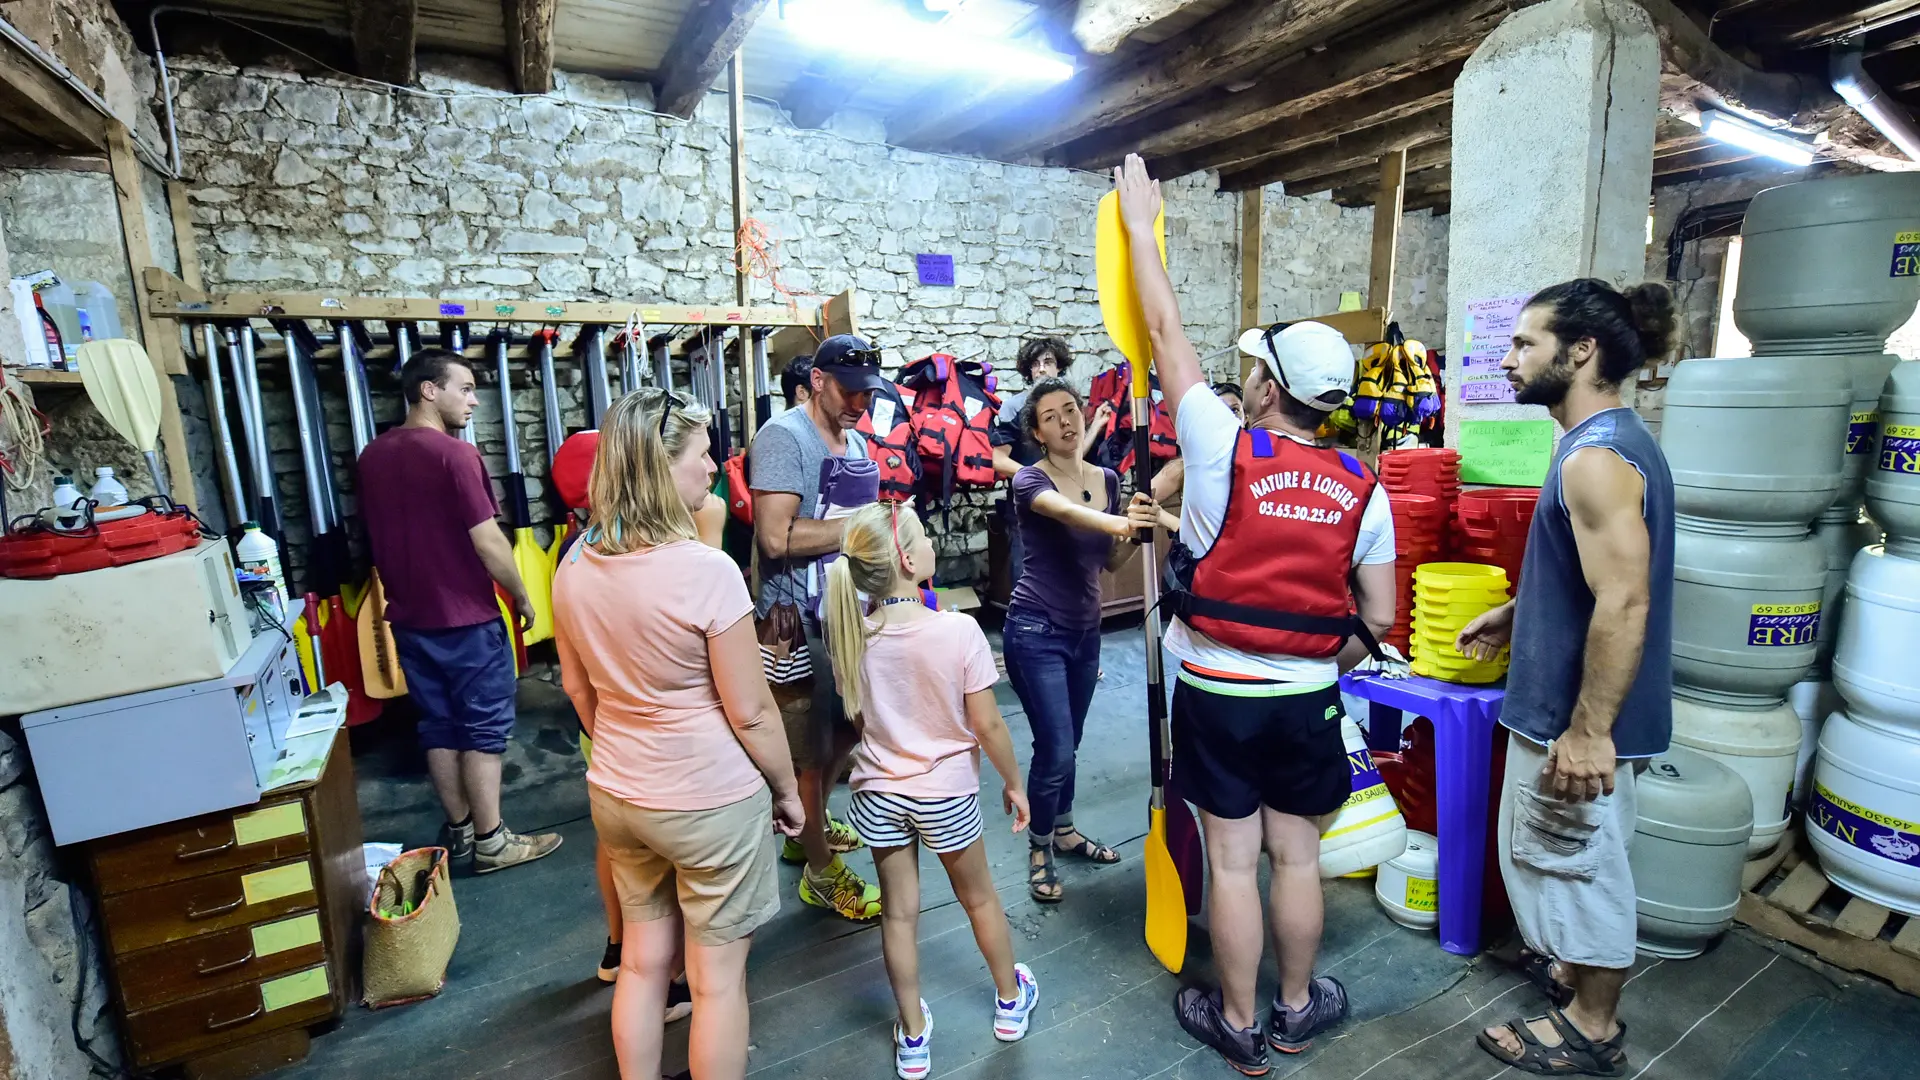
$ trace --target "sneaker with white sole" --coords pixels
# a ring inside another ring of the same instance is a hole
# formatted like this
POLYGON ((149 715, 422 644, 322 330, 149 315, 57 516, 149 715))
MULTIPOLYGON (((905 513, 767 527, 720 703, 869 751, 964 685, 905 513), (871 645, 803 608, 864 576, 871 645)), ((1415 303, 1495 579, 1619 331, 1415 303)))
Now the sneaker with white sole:
POLYGON ((993 1025, 993 1032, 996 1039, 1003 1042, 1011 1042, 1021 1040, 1028 1031, 1032 1014, 1039 1000, 1038 982, 1025 964, 1016 964, 1014 968, 1018 990, 1014 1001, 1003 1001, 996 998, 993 1025))
MULTIPOLYGON (((825 833, 829 848, 834 854, 842 854, 857 850, 864 846, 864 842, 854 826, 835 818, 830 811, 826 813, 825 833)), ((806 861, 805 850, 796 838, 788 837, 783 843, 781 860, 793 865, 803 865, 806 861)))
POLYGON ((671 1023, 690 1016, 693 1009, 690 987, 683 977, 670 981, 664 1019, 664 1023, 671 1023))
POLYGON ((609 938, 596 973, 598 979, 602 984, 611 985, 616 983, 621 966, 622 954, 622 945, 613 941, 609 938))
POLYGON ((923 998, 919 1003, 923 1020, 923 1032, 917 1037, 908 1037, 901 1024, 896 1020, 893 1029, 896 1054, 896 1073, 903 1080, 922 1080, 930 1073, 930 1042, 932 1026, 931 1010, 923 998))
POLYGON ((476 840, 474 859, 474 874, 486 874, 544 858, 562 845, 563 837, 556 833, 529 835, 518 834, 502 825, 495 837, 476 840))
POLYGON ((799 898, 808 905, 829 909, 852 921, 868 921, 881 915, 882 903, 879 888, 864 881, 837 857, 819 878, 815 878, 810 868, 803 871, 798 887, 799 898))

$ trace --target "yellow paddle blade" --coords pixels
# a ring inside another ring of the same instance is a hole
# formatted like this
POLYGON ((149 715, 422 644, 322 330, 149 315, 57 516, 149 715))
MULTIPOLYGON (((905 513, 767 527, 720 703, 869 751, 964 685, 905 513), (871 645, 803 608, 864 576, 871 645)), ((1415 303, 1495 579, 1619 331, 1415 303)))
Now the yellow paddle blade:
POLYGON ((1150 826, 1145 845, 1146 906, 1145 937, 1150 950, 1169 972, 1177 974, 1183 968, 1187 939, 1187 915, 1183 886, 1167 845, 1164 808, 1150 809, 1150 826))
POLYGON ((316 672, 313 659, 312 642, 305 615, 296 617, 292 632, 297 655, 307 687, 318 687, 316 672))
POLYGON ((160 391, 155 372, 147 354, 139 343, 128 339, 109 339, 82 344, 77 353, 77 363, 90 401, 119 435, 137 449, 147 452, 155 447, 160 420, 160 391))
MULTIPOLYGON (((496 587, 496 604, 506 625, 510 644, 515 634, 515 620, 513 612, 504 594, 496 587)), ((510 647, 508 651, 512 659, 515 677, 518 678, 521 673, 519 658, 519 650, 510 647)))
POLYGON ((523 640, 529 645, 552 638, 552 616, 551 583, 553 564, 546 552, 538 543, 531 528, 516 529, 512 547, 515 563, 532 603, 534 624, 523 640))
POLYGON ((547 549, 548 558, 556 573, 559 564, 560 550, 571 530, 570 524, 564 522, 553 527, 552 534, 552 540, 547 549))
POLYGON ((400 667, 390 625, 384 619, 385 597, 376 571, 369 579, 356 618, 356 632, 365 691, 370 698, 384 700, 404 696, 407 692, 405 677, 400 667))
POLYGON ((367 593, 368 585, 364 583, 343 582, 339 588, 345 614, 357 620, 361 605, 367 593))
MULTIPOLYGON (((1144 380, 1152 358, 1150 341, 1134 282, 1128 236, 1120 215, 1117 192, 1109 192, 1099 201, 1096 224, 1096 275, 1100 309, 1105 329, 1116 347, 1133 365, 1136 382, 1144 380)), ((1164 215, 1163 211, 1156 219, 1154 229, 1163 267, 1166 261, 1164 215)), ((1146 396, 1143 383, 1136 391, 1136 396, 1146 396)))

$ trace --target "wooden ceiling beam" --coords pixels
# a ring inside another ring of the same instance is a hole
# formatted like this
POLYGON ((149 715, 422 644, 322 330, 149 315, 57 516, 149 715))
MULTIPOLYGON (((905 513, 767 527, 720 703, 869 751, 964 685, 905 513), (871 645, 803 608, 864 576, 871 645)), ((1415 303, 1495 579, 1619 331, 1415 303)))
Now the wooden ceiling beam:
POLYGON ((554 50, 553 32, 557 0, 502 0, 505 25, 509 69, 518 92, 531 94, 548 93, 553 90, 554 50))
POLYGON ((1450 209, 1451 191, 1445 190, 1414 198, 1409 198, 1403 204, 1402 211, 1403 215, 1430 209, 1435 217, 1449 215, 1450 209))
POLYGON ((667 51, 664 66, 654 85, 656 110, 689 119, 767 5, 768 0, 695 0, 667 51))
POLYGON ((0 121, 19 130, 34 147, 70 151, 105 151, 108 145, 107 119, 39 62, 9 39, 0 38, 0 121))
POLYGON ((417 79, 416 50, 418 23, 418 0, 351 0, 349 7, 350 30, 356 67, 361 77, 404 86, 412 85, 417 79))
POLYGON ((1451 101, 1455 82, 1465 62, 1458 59, 1443 66, 1423 72, 1233 138, 1165 158, 1150 159, 1155 176, 1172 177, 1211 168, 1223 168, 1297 150, 1369 127, 1419 113, 1451 101))
POLYGON ((1237 94, 1218 89, 1129 123, 1080 137, 1056 155, 1062 164, 1089 168, 1116 161, 1131 151, 1150 158, 1163 158, 1234 138, 1435 68, 1464 60, 1507 14, 1531 0, 1467 0, 1443 5, 1407 21, 1377 29, 1369 27, 1335 40, 1323 51, 1308 55, 1262 76, 1255 85, 1237 94))
MULTIPOLYGON (((1823 108, 1837 100, 1825 83, 1815 76, 1761 71, 1738 59, 1710 39, 1705 29, 1670 0, 1636 0, 1652 19, 1659 39, 1663 68, 1681 75, 1695 84, 1694 105, 1713 104, 1718 99, 1779 120, 1788 120, 1805 110, 1823 108)), ((1663 104, 1672 104, 1667 101, 1663 79, 1663 104)))
POLYGON ((1711 143, 1696 149, 1658 156, 1654 159, 1653 174, 1657 177, 1685 173, 1747 160, 1758 156, 1753 152, 1742 148, 1720 143, 1711 143))
POLYGON ((821 128, 835 114, 847 105, 873 79, 873 65, 863 65, 860 71, 851 70, 836 62, 819 61, 809 66, 789 87, 781 100, 781 106, 788 112, 793 125, 802 128, 821 128))
POLYGON ((1075 39, 1088 54, 1108 55, 1132 34, 1193 6, 1201 0, 1081 0, 1072 25, 1072 32, 1075 39))
MULTIPOLYGON (((1363 164, 1316 176, 1304 177, 1285 183, 1285 195, 1304 196, 1330 190, 1377 183, 1378 163, 1368 162, 1363 164)), ((1413 148, 1408 151, 1407 169, 1410 183, 1422 171, 1444 166, 1451 167, 1451 145, 1449 139, 1413 148)))
POLYGON ((1920 8, 1920 0, 1883 0, 1877 3, 1861 3, 1857 0, 1851 4, 1834 3, 1822 6, 1820 13, 1802 21, 1777 37, 1770 35, 1760 44, 1763 51, 1789 51, 1813 47, 1863 26, 1911 16, 1920 8))
POLYGON ((1224 173, 1221 178, 1220 190, 1227 191, 1266 186, 1271 183, 1341 171, 1373 161, 1390 150, 1408 149, 1448 139, 1451 127, 1451 103, 1444 106, 1370 127, 1317 144, 1301 152, 1273 156, 1224 173))
MULTIPOLYGON (((1438 193, 1451 192, 1451 170, 1448 164, 1408 174, 1404 186, 1404 199, 1406 203, 1438 193)), ((1332 199, 1343 206, 1356 207, 1373 205, 1380 194, 1380 188, 1377 178, 1371 183, 1359 183, 1332 189, 1332 199)))
POLYGON ((963 140, 959 147, 995 159, 1015 158, 1053 148, 1093 129, 1120 123, 1218 84, 1247 74, 1293 50, 1310 48, 1360 20, 1391 9, 1398 0, 1295 0, 1291 3, 1241 3, 1228 6, 1182 35, 1144 51, 1139 58, 1115 65, 1101 77, 1072 79, 998 118, 981 137, 963 140))

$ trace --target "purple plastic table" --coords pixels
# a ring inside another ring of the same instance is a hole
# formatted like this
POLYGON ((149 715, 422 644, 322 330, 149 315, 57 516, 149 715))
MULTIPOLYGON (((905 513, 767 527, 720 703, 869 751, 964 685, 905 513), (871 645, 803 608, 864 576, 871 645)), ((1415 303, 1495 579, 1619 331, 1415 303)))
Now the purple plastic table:
POLYGON ((1492 732, 1505 692, 1499 688, 1447 683, 1425 677, 1386 678, 1370 673, 1349 673, 1339 680, 1343 693, 1431 720, 1435 731, 1436 789, 1439 854, 1439 936, 1443 950, 1469 956, 1479 951, 1492 732))

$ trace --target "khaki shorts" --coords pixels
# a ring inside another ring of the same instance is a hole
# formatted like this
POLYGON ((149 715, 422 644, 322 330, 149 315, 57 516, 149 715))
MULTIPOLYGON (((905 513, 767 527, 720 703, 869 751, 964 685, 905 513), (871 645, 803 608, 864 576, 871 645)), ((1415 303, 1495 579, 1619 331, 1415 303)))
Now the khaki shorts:
POLYGON ((640 808, 589 784, 592 815, 600 843, 607 852, 625 921, 644 922, 680 915, 693 942, 717 947, 746 937, 777 914, 780 904, 770 791, 764 787, 750 797, 719 808, 696 811, 660 811, 640 808))

